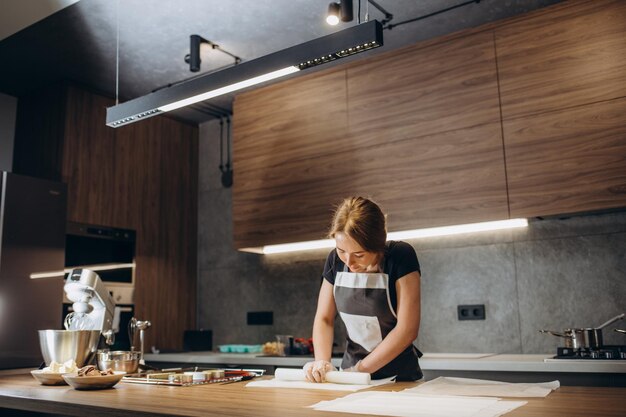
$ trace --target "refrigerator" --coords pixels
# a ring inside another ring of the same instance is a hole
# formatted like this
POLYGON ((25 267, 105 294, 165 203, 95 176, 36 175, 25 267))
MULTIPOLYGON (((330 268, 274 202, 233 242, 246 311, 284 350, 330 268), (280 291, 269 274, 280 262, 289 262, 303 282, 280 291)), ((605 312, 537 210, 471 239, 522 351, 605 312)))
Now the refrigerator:
POLYGON ((38 330, 49 329, 59 329, 63 295, 63 275, 65 251, 65 238, 67 195, 66 184, 0 171, 1 177, 0 210, 0 369, 36 367, 43 361, 38 336, 38 330))

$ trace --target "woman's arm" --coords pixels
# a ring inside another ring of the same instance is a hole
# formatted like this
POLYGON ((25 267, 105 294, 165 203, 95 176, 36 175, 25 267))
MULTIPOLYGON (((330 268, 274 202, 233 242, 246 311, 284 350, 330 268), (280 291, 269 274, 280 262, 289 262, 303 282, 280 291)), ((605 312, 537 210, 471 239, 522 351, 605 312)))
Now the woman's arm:
POLYGON ((358 369, 354 371, 373 373, 384 366, 395 358, 403 351, 417 338, 420 322, 420 274, 416 271, 408 274, 396 280, 397 304, 397 325, 372 352, 359 363, 358 369))
POLYGON ((324 360, 330 362, 331 358, 334 332, 334 322, 336 314, 336 308, 333 291, 333 285, 324 279, 319 294, 317 308, 313 326, 313 342, 314 346, 315 360, 324 360))
POLYGON ((313 327, 313 341, 315 356, 315 360, 304 365, 303 369, 307 380, 311 382, 325 382, 325 373, 335 369, 331 362, 334 328, 334 320, 336 313, 333 290, 333 285, 324 279, 320 291, 318 299, 318 304, 313 327))

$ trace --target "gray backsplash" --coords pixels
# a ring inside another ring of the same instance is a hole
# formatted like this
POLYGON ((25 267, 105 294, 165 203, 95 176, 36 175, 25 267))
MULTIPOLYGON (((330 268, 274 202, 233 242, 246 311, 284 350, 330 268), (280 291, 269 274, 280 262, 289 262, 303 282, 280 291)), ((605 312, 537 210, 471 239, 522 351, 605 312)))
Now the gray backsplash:
MULTIPOLYGON (((612 213, 547 219, 532 219, 528 228, 460 236, 434 238, 411 241, 417 252, 422 268, 422 317, 417 346, 424 352, 539 353, 553 352, 561 344, 559 338, 538 333, 539 329, 561 330, 570 327, 593 327, 626 310, 626 211, 612 213), (485 304, 486 320, 457 321, 458 304, 485 304)), ((310 337, 322 269, 328 250, 278 255, 260 255, 238 252, 232 249, 231 189, 222 188, 219 169, 219 125, 214 121, 200 126, 198 297, 198 327, 213 330, 214 345, 235 343, 257 344, 273 340, 276 334, 290 334, 296 337, 310 337), (249 311, 273 311, 274 325, 246 325, 249 311)), ((614 327, 626 328, 626 320, 604 329, 605 344, 626 344, 626 336, 613 331, 614 327)), ((338 319, 335 334, 341 351, 345 330, 338 319)))

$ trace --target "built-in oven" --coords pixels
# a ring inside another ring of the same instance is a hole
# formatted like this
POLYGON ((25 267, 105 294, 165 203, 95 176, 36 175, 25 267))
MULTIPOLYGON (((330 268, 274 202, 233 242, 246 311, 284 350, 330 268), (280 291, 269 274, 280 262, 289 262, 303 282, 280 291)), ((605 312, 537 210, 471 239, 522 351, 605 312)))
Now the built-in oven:
MULTIPOLYGON (((90 269, 97 273, 111 294, 116 305, 113 323, 113 329, 115 333, 115 342, 111 349, 116 350, 128 350, 130 346, 128 331, 128 323, 134 315, 134 299, 136 231, 135 230, 72 222, 68 222, 66 230, 65 261, 66 278, 69 271, 76 268, 90 269)), ((63 315, 62 320, 72 309, 70 301, 64 297, 63 315)))

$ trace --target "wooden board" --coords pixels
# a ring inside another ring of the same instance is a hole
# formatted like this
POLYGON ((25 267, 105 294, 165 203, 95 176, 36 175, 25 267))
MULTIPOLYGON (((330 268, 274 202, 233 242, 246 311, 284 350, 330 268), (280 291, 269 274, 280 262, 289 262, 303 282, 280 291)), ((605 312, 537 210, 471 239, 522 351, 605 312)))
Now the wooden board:
POLYGON ((496 40, 503 118, 508 119, 626 96, 626 2, 619 0, 569 1, 570 7, 560 7, 534 15, 530 18, 496 28, 496 40))
POLYGON ((505 121, 504 131, 511 211, 512 217, 532 217, 622 207, 626 206, 626 98, 505 121))

